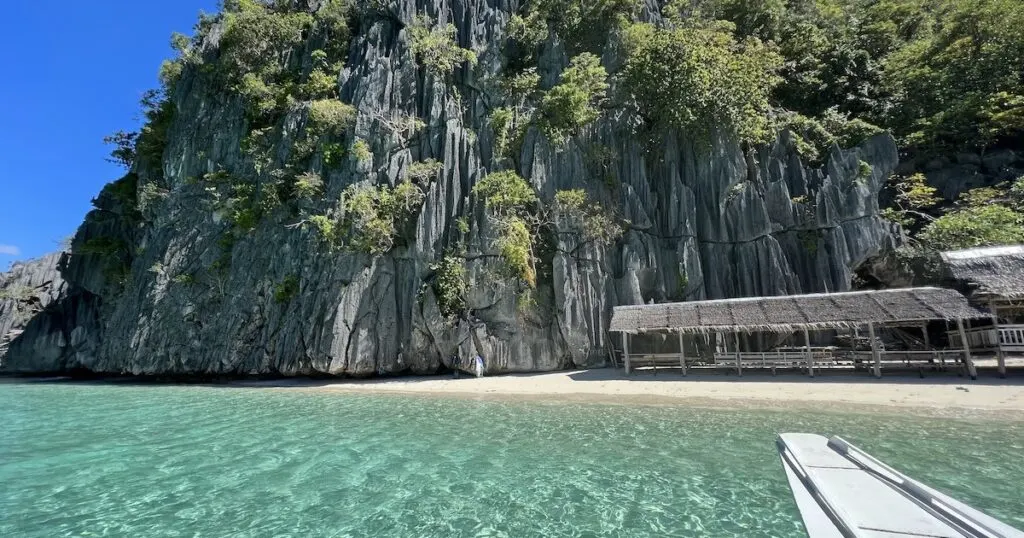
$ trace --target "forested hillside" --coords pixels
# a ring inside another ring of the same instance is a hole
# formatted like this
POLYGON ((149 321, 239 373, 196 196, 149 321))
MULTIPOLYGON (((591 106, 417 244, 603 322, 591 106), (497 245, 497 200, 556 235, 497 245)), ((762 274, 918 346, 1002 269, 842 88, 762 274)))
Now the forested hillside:
POLYGON ((797 132, 802 155, 814 160, 825 145, 835 140, 846 146, 880 127, 896 135, 903 164, 891 180, 888 217, 908 228, 925 249, 946 249, 1024 241, 1024 38, 1024 4, 1017 0, 771 0, 761 1, 719 0, 708 2, 682 2, 683 24, 710 25, 721 19, 732 24, 717 26, 740 41, 758 39, 783 58, 771 99, 778 123, 797 132), (921 174, 932 171, 933 185, 921 174))

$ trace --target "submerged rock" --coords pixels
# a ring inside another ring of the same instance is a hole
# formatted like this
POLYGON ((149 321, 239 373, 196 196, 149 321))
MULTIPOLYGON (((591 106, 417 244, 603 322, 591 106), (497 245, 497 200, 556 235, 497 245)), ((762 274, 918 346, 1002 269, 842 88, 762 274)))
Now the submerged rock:
MULTIPOLYGON (((481 60, 475 70, 458 71, 453 84, 417 68, 399 23, 417 11, 412 1, 398 2, 392 16, 363 21, 352 41, 340 79, 341 99, 361 111, 354 130, 373 150, 372 164, 351 162, 328 170, 319 154, 311 162, 324 181, 324 201, 336 201, 346 187, 367 177, 372 184, 395 185, 412 162, 436 159, 443 166, 426 188, 424 204, 389 252, 378 256, 329 247, 288 207, 278 208, 229 245, 223 240, 230 227, 224 212, 211 205, 194 178, 246 165, 240 146, 247 132, 244 110, 237 99, 225 99, 199 71, 185 71, 172 100, 176 110, 161 163, 137 165, 127 186, 140 191, 159 174, 166 193, 138 213, 115 196, 99 196, 60 271, 69 283, 66 294, 35 318, 11 346, 3 368, 8 371, 85 369, 105 373, 192 375, 347 375, 426 374, 450 367, 452 356, 485 356, 489 373, 540 371, 605 364, 609 353, 607 327, 612 307, 620 304, 848 290, 854 269, 894 244, 893 227, 879 216, 877 195, 898 161, 893 137, 880 134, 851 149, 833 148, 824 166, 815 170, 802 164, 787 133, 747 153, 739 142, 720 136, 705 141, 681 132, 665 137, 655 149, 638 143, 626 118, 610 114, 557 148, 531 127, 515 162, 543 200, 564 189, 580 189, 629 224, 614 244, 588 243, 576 229, 563 221, 538 255, 536 290, 509 276, 494 245, 494 229, 472 187, 488 173, 499 169, 487 117, 491 107, 481 81, 502 69, 501 36, 510 12, 489 1, 437 2, 439 16, 456 24, 460 43, 477 50, 481 60), (463 258, 468 282, 465 314, 454 318, 442 314, 434 288, 437 262, 450 252, 463 258), (406 141, 379 119, 414 113, 427 124, 422 133, 406 141), (108 239, 116 255, 87 247, 108 239)), ((273 133, 272 150, 284 160, 295 144, 305 112, 296 107, 273 133)), ((564 52, 543 55, 540 74, 565 66, 564 52)))

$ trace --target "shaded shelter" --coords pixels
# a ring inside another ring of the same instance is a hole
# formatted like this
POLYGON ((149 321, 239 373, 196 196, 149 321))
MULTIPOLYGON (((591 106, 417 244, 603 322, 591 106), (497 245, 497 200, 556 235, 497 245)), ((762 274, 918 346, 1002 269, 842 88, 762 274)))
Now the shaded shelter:
MULTIPOLYGON (((629 335, 648 333, 675 333, 679 335, 679 362, 685 374, 686 366, 682 336, 701 334, 733 334, 737 343, 733 353, 737 371, 742 374, 743 357, 738 344, 738 333, 768 332, 779 333, 804 332, 804 352, 808 373, 813 375, 815 359, 810 347, 809 332, 838 329, 867 329, 870 334, 875 375, 880 377, 881 355, 874 334, 876 327, 918 325, 935 320, 955 322, 962 333, 964 320, 989 318, 989 314, 972 306, 964 296, 955 290, 929 287, 783 296, 744 298, 676 303, 622 306, 614 308, 609 331, 622 334, 623 356, 627 374, 631 366, 628 348, 629 335)), ((968 349, 964 349, 964 362, 971 376, 976 376, 968 349)), ((762 361, 768 357, 762 352, 762 361)))
MULTIPOLYGON (((975 248, 941 253, 945 274, 951 285, 966 293, 971 301, 988 309, 990 313, 991 324, 983 327, 969 328, 966 333, 966 345, 973 348, 994 350, 998 356, 1000 374, 1005 375, 1005 354, 1024 352, 1024 245, 975 248)), ((958 341, 959 335, 951 335, 951 340, 958 341)))

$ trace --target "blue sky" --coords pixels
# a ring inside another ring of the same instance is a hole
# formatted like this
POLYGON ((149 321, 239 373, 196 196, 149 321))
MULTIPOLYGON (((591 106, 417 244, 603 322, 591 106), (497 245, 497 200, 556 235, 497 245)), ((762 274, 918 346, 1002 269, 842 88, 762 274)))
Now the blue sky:
POLYGON ((168 41, 172 30, 190 34, 200 10, 215 12, 217 0, 105 0, 87 3, 80 0, 38 0, 27 2, 7 2, 0 25, 0 198, 0 270, 5 270, 11 261, 36 257, 56 249, 60 240, 72 234, 90 207, 90 202, 104 184, 124 174, 119 167, 105 161, 110 149, 102 143, 103 137, 119 129, 134 130, 139 125, 139 98, 146 90, 156 86, 156 74, 162 60, 172 55, 168 41))

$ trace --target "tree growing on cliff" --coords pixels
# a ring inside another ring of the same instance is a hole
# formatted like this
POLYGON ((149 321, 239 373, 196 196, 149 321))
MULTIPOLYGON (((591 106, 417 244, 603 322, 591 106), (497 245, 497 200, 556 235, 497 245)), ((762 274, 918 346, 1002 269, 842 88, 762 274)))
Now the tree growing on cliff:
POLYGON ((516 14, 510 22, 511 35, 528 47, 535 47, 548 36, 550 30, 568 43, 570 50, 577 52, 599 52, 609 34, 617 27, 623 25, 633 18, 642 5, 642 0, 590 0, 586 1, 572 0, 531 0, 525 4, 522 14, 516 14))
POLYGON ((884 217, 905 227, 916 227, 922 223, 931 221, 934 217, 924 212, 940 203, 941 199, 937 194, 937 189, 927 184, 926 177, 919 172, 906 177, 893 175, 889 181, 889 186, 894 192, 895 207, 886 208, 882 213, 884 217))
POLYGON ((998 188, 985 187, 970 190, 961 195, 955 208, 926 225, 918 236, 924 247, 937 251, 950 250, 975 247, 1024 243, 1024 200, 1020 195, 1024 190, 1024 178, 1020 178, 1012 185, 1003 185, 998 188))
POLYGON ((390 251, 395 245, 395 240, 423 204, 425 195, 419 187, 406 180, 391 188, 385 185, 378 186, 352 185, 344 193, 342 198, 345 218, 343 228, 346 232, 348 244, 355 250, 378 256, 390 251))
POLYGON ((598 57, 590 53, 583 53, 572 58, 569 67, 564 70, 559 78, 559 83, 548 91, 542 99, 540 109, 540 124, 546 135, 557 143, 563 141, 567 136, 577 133, 579 129, 591 123, 601 115, 601 105, 605 100, 608 87, 607 74, 598 57))
POLYGON ((532 187, 526 180, 513 171, 507 170, 489 174, 474 186, 473 193, 483 200, 498 231, 497 245, 503 259, 512 272, 519 278, 525 281, 531 288, 536 286, 536 274, 534 250, 534 230, 536 226, 531 227, 526 219, 536 222, 535 209, 538 199, 532 187))
POLYGON ((428 17, 424 15, 417 15, 409 27, 410 44, 411 50, 418 62, 428 70, 441 76, 448 76, 460 65, 467 62, 474 66, 477 61, 477 55, 471 50, 459 47, 456 40, 457 30, 454 24, 437 25, 428 17))
POLYGON ((769 99, 772 89, 780 80, 776 73, 781 65, 781 57, 769 47, 752 37, 739 43, 733 38, 731 25, 719 23, 682 28, 659 28, 649 23, 633 24, 625 33, 626 60, 620 75, 635 113, 651 133, 661 133, 674 129, 695 133, 706 140, 719 129, 746 141, 762 141, 770 136, 769 99))

